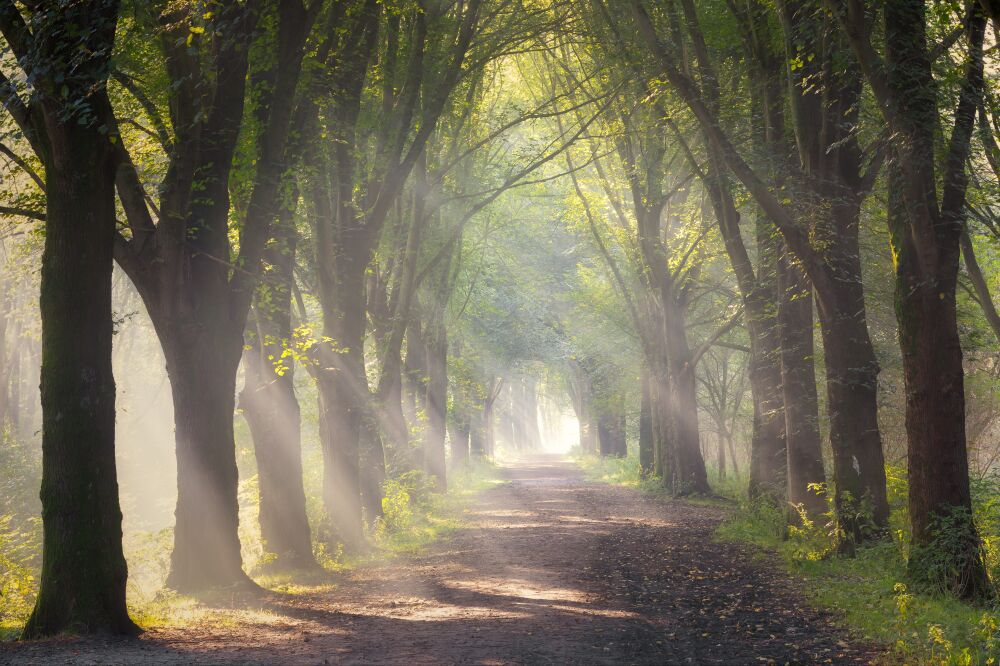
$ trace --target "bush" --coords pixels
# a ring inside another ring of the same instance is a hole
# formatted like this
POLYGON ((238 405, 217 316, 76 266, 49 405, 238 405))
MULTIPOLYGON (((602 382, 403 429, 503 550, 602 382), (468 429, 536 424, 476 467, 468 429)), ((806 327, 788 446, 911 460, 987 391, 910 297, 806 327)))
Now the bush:
POLYGON ((37 591, 36 573, 40 551, 40 519, 31 519, 19 527, 11 515, 2 515, 0 519, 0 636, 11 637, 16 634, 27 619, 32 609, 37 591))

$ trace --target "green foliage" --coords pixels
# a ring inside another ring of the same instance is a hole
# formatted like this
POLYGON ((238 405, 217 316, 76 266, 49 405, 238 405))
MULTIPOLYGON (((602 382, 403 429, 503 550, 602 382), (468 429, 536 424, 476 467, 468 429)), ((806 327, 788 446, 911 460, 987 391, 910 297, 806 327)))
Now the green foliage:
MULTIPOLYGON (((818 605, 840 612, 847 625, 865 637, 890 645, 898 658, 910 663, 956 666, 996 664, 1000 651, 999 608, 982 608, 959 601, 941 587, 908 584, 909 533, 906 505, 907 480, 903 469, 890 466, 887 470, 891 538, 858 549, 855 558, 834 557, 836 540, 831 530, 833 513, 830 489, 821 488, 829 508, 822 516, 811 519, 800 512, 800 523, 786 527, 786 514, 771 502, 744 502, 718 529, 720 538, 753 543, 778 553, 792 573, 805 579, 807 591, 818 605)), ((973 518, 984 543, 984 556, 994 581, 998 572, 1000 532, 1000 482, 995 476, 975 480, 973 518)), ((934 528, 939 539, 953 539, 968 521, 968 515, 940 519, 934 528)), ((955 563, 953 559, 928 556, 925 565, 937 572, 939 581, 955 563)))
POLYGON ((389 480, 384 483, 383 515, 375 527, 375 541, 380 550, 375 555, 416 551, 461 525, 460 515, 475 494, 498 483, 495 473, 495 467, 485 462, 476 462, 467 469, 453 472, 449 480, 449 489, 447 493, 435 492, 433 479, 423 472, 414 470, 389 480))
POLYGON ((390 532, 398 532, 408 528, 412 521, 413 515, 412 506, 412 499, 404 484, 397 480, 391 479, 386 481, 383 487, 384 496, 382 500, 383 515, 379 517, 375 533, 380 536, 390 532))
POLYGON ((41 523, 39 518, 32 518, 22 526, 10 515, 0 515, 0 639, 14 637, 23 625, 32 609, 37 588, 36 575, 41 542, 41 523))
POLYGON ((630 487, 647 487, 652 488, 654 484, 642 478, 637 452, 631 451, 628 456, 623 458, 611 457, 604 457, 593 454, 586 454, 575 448, 572 454, 578 464, 583 470, 586 477, 591 480, 630 487))

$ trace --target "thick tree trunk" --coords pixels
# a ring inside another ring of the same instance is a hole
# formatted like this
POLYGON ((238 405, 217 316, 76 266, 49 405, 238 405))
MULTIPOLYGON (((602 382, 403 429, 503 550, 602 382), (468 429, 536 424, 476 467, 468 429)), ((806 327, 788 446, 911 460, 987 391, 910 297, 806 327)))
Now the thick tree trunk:
POLYGON ((107 136, 93 127, 62 119, 62 111, 45 114, 52 157, 46 161, 46 233, 42 260, 40 305, 42 324, 41 398, 43 411, 41 500, 43 509, 43 546, 39 593, 22 636, 29 638, 63 632, 136 634, 139 630, 129 617, 125 601, 127 568, 122 549, 122 533, 115 459, 115 385, 112 373, 112 318, 111 285, 113 242, 115 230, 114 169, 112 151, 107 136))
POLYGON ((242 350, 242 335, 226 335, 226 327, 218 321, 204 323, 215 336, 196 340, 162 339, 174 404, 178 485, 174 545, 167 585, 181 592, 199 591, 210 587, 252 583, 243 571, 239 535, 238 472, 236 462, 233 424, 235 408, 235 377, 242 350))
POLYGON ((651 376, 650 394, 651 406, 651 415, 653 438, 653 453, 654 473, 666 487, 669 482, 669 473, 673 463, 671 458, 673 448, 670 443, 671 435, 669 400, 669 381, 664 367, 655 369, 651 376))
POLYGON ((323 479, 323 501, 332 534, 328 535, 333 540, 342 542, 350 549, 360 548, 363 544, 360 465, 360 447, 362 408, 362 398, 357 395, 361 362, 347 353, 335 354, 338 361, 331 371, 322 373, 317 383, 320 399, 321 439, 324 466, 323 479))
POLYGON ((920 284, 904 271, 900 271, 896 303, 900 326, 899 332, 907 391, 906 425, 908 438, 909 508, 913 532, 913 548, 909 569, 916 579, 950 583, 961 597, 974 598, 989 596, 990 588, 979 550, 979 538, 972 517, 965 429, 964 380, 961 345, 957 330, 955 291, 940 284, 920 284), (957 570, 953 581, 939 581, 941 557, 957 570))
MULTIPOLYGON (((879 369, 866 325, 863 293, 860 281, 844 282, 831 304, 826 293, 818 298, 818 308, 821 320, 827 381, 828 407, 838 517, 847 540, 857 544, 868 536, 861 513, 868 513, 876 529, 883 529, 888 524, 888 510, 883 452, 877 418, 877 380, 879 369)), ((852 544, 846 543, 844 547, 849 551, 852 544)))
POLYGON ((277 556, 272 565, 281 568, 307 568, 315 565, 306 510, 302 473, 300 409, 294 390, 290 368, 281 376, 275 375, 272 361, 261 355, 261 349, 256 345, 246 353, 246 383, 240 395, 240 405, 251 432, 258 472, 259 494, 259 524, 266 551, 277 556))
POLYGON ((666 312, 665 320, 666 330, 667 359, 670 371, 670 391, 669 396, 672 455, 673 464, 669 471, 671 492, 676 495, 699 494, 708 494, 711 490, 708 482, 704 459, 702 455, 698 422, 697 387, 692 353, 687 341, 684 314, 681 307, 677 306, 666 312))
POLYGON ((756 229, 759 251, 756 282, 750 293, 744 296, 751 349, 748 370, 754 409, 753 426, 750 456, 750 475, 748 491, 751 498, 767 498, 780 504, 784 503, 787 489, 786 426, 781 369, 782 353, 780 330, 775 304, 780 300, 778 280, 778 260, 782 242, 768 220, 758 219, 756 229))
POLYGON ((825 482, 825 476, 818 419, 818 402, 814 363, 813 320, 813 300, 810 286, 799 265, 788 255, 779 260, 779 274, 780 298, 778 304, 778 316, 781 339, 781 367, 786 439, 788 484, 787 497, 790 504, 801 505, 811 516, 819 516, 825 509, 824 497, 808 486, 825 482))
POLYGON ((984 564, 981 543, 972 517, 965 423, 965 401, 961 343, 957 328, 956 289, 968 183, 966 169, 975 117, 984 89, 983 45, 987 21, 979 7, 973 6, 967 29, 969 52, 945 163, 938 174, 935 166, 938 102, 927 35, 925 2, 901 0, 884 5, 890 94, 894 104, 885 111, 900 129, 895 138, 895 161, 890 172, 889 230, 896 270, 895 302, 907 397, 906 422, 908 441, 909 506, 912 529, 912 547, 908 568, 913 578, 949 587, 962 598, 986 598, 994 595, 984 564), (942 183, 941 201, 937 201, 936 182, 939 175, 942 183))
MULTIPOLYGON (((348 549, 355 550, 363 548, 361 455, 362 433, 370 408, 370 391, 364 365, 364 339, 366 323, 364 277, 367 264, 358 248, 350 247, 341 238, 341 244, 325 253, 317 250, 321 262, 319 284, 324 323, 324 335, 333 342, 320 351, 317 385, 321 400, 322 448, 324 461, 323 500, 333 539, 341 541, 348 549), (335 265, 326 265, 331 254, 335 265)), ((332 244, 327 225, 321 224, 318 244, 332 244)))

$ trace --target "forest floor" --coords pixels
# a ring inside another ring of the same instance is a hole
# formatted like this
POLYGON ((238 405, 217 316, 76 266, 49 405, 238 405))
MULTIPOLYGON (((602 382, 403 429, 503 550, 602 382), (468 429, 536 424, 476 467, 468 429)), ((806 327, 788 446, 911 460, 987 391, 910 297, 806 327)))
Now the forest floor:
POLYGON ((429 664, 734 664, 872 664, 883 658, 880 650, 848 637, 830 615, 809 608, 797 584, 772 558, 749 546, 718 542, 713 535, 725 509, 657 499, 633 489, 587 481, 572 462, 553 457, 537 457, 505 465, 500 471, 505 482, 479 494, 463 516, 463 527, 423 550, 335 575, 335 584, 257 597, 244 608, 213 614, 210 620, 151 626, 139 640, 65 639, 0 645, 0 663, 23 664, 429 664))

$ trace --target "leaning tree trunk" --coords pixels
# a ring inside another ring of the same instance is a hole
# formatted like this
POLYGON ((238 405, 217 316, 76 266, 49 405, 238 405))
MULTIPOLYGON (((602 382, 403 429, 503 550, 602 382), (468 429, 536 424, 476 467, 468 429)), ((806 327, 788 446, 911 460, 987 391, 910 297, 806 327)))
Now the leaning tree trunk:
POLYGON ((139 630, 129 617, 126 605, 127 566, 122 549, 122 533, 115 459, 115 386, 112 370, 112 256, 115 228, 114 173, 113 155, 107 135, 88 125, 61 120, 62 113, 45 113, 52 157, 46 161, 46 233, 42 259, 40 304, 42 327, 41 401, 43 410, 41 499, 43 510, 43 545, 39 593, 22 636, 28 638, 68 631, 134 634, 139 630))

